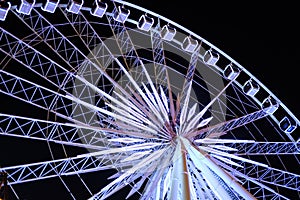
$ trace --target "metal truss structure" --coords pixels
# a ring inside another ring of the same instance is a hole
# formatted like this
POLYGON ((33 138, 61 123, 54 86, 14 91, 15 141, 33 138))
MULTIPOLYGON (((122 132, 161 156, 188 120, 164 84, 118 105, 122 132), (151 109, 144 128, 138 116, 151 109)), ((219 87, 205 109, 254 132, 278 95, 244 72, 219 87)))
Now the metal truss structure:
MULTIPOLYGON (((126 190, 127 198, 156 199, 281 199, 300 198, 300 190, 299 163, 300 146, 298 126, 300 122, 282 102, 246 69, 222 51, 201 37, 176 23, 155 13, 125 1, 117 0, 104 2, 97 0, 89 2, 79 1, 60 2, 53 0, 39 2, 24 0, 15 5, 2 0, 0 6, 0 97, 2 103, 0 113, 0 138, 1 142, 0 173, 6 175, 8 191, 18 199, 39 190, 38 183, 50 186, 49 180, 59 180, 50 191, 64 190, 54 195, 66 195, 60 199, 109 199, 126 190), (18 144, 17 148, 9 144, 18 144)), ((50 195, 36 193, 40 199, 50 195)))

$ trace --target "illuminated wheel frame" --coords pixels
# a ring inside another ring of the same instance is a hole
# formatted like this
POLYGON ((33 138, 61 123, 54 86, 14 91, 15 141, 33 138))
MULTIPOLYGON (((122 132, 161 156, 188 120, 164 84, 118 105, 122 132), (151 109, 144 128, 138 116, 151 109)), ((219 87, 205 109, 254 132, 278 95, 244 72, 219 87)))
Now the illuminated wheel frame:
POLYGON ((219 49, 191 31, 155 13, 127 2, 115 0, 104 3, 99 1, 90 5, 71 1, 67 4, 56 4, 54 0, 30 4, 10 5, 0 25, 0 51, 2 59, 0 73, 0 97, 7 102, 0 111, 0 140, 7 146, 0 157, 0 172, 7 175, 7 182, 11 193, 20 199, 38 191, 36 184, 50 185, 52 180, 59 182, 51 185, 62 199, 104 199, 118 195, 119 189, 127 189, 128 197, 146 199, 286 199, 296 195, 299 199, 300 179, 295 166, 299 165, 299 132, 296 128, 300 122, 279 99, 248 71, 219 49), (60 187, 66 190, 65 195, 60 191, 60 187))

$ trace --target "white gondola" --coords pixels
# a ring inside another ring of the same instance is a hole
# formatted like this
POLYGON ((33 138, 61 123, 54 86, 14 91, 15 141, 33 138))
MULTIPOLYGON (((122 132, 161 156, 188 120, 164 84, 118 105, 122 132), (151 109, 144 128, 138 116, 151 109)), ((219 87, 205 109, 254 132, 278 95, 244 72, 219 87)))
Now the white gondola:
POLYGON ((66 10, 69 12, 76 14, 78 14, 83 5, 84 1, 82 0, 70 0, 67 6, 66 10))
POLYGON ((255 96, 255 94, 259 91, 260 87, 258 83, 257 83, 251 79, 247 81, 246 81, 244 85, 243 86, 243 92, 249 96, 253 96, 251 97, 255 96))
POLYGON ((219 57, 219 54, 214 51, 210 49, 211 50, 206 51, 204 55, 203 60, 206 64, 213 65, 215 65, 219 59, 220 55, 219 57))
POLYGON ((236 78, 239 74, 240 73, 240 69, 232 64, 228 64, 224 70, 223 72, 223 76, 227 79, 232 80, 236 78))
POLYGON ((21 0, 21 1, 17 6, 16 11, 21 14, 29 15, 31 12, 34 6, 35 2, 35 0, 21 0))
POLYGON ((115 10, 115 12, 113 14, 114 21, 115 20, 119 22, 124 23, 127 19, 130 13, 130 10, 120 6, 119 5, 117 10, 115 10))
POLYGON ((289 119, 289 118, 285 116, 279 123, 279 126, 281 130, 288 134, 291 134, 296 128, 297 127, 295 122, 294 121, 289 119))
POLYGON ((47 12, 54 13, 57 7, 58 7, 59 1, 60 0, 46 0, 43 4, 41 8, 42 10, 47 12))
POLYGON ((176 33, 176 29, 173 27, 168 26, 170 25, 164 25, 161 31, 161 35, 162 39, 169 41, 173 40, 174 37, 176 33))
POLYGON ((139 19, 137 26, 140 30, 149 31, 153 25, 154 23, 154 19, 145 15, 142 15, 139 19))
POLYGON ((267 114, 272 114, 278 109, 279 105, 277 101, 273 98, 270 96, 268 97, 267 98, 263 100, 262 105, 261 104, 262 109, 265 109, 265 112, 269 113, 267 114))
POLYGON ((10 10, 11 6, 10 2, 2 1, 0 1, 0 20, 3 21, 5 20, 9 10, 10 10))
POLYGON ((108 6, 107 3, 101 2, 101 0, 95 0, 95 1, 91 9, 90 13, 95 16, 100 17, 100 18, 103 17, 106 11, 108 6))
POLYGON ((187 36, 182 43, 182 46, 181 46, 183 50, 190 52, 194 52, 198 45, 198 41, 194 39, 189 36, 187 36))

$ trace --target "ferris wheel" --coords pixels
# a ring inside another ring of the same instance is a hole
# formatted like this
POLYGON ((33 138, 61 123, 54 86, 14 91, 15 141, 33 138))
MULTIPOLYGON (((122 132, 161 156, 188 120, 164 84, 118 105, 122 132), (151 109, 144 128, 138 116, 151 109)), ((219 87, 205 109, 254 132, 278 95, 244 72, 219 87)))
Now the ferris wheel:
POLYGON ((0 198, 25 199, 159 199, 295 199, 300 198, 299 162, 300 158, 299 121, 293 114, 276 96, 245 68, 208 41, 178 24, 156 13, 122 0, 106 1, 60 0, 20 0, 16 5, 5 0, 0 2, 0 99, 0 198))

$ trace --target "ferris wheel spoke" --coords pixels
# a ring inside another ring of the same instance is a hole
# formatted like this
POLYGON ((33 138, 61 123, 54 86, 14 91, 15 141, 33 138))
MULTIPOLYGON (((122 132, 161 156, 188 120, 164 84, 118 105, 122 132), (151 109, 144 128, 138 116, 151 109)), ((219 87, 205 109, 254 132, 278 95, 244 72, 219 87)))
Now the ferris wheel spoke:
MULTIPOLYGON (((117 83, 104 71, 101 70, 103 69, 98 68, 99 71, 117 88, 122 94, 118 94, 120 93, 113 91, 113 92, 121 101, 117 101, 119 105, 123 104, 120 102, 122 101, 130 107, 131 109, 127 110, 137 114, 137 116, 142 116, 148 117, 149 120, 147 120, 143 121, 147 124, 149 124, 156 129, 158 127, 154 124, 157 124, 159 124, 157 120, 154 116, 150 111, 146 109, 147 105, 144 101, 140 96, 140 95, 130 88, 129 87, 131 94, 130 94, 121 86, 117 83), (122 95, 123 94, 129 99, 124 98, 122 95), (132 97, 135 96, 135 98, 132 97), (154 123, 151 122, 156 122, 154 123)), ((100 91, 99 89, 95 89, 98 93, 103 95, 107 98, 116 103, 117 100, 113 100, 113 99, 109 94, 105 95, 103 91, 100 91)), ((90 87, 96 88, 87 83, 83 78, 83 82, 86 82, 86 84, 92 86, 90 87)), ((119 66, 122 66, 122 64, 118 62, 117 62, 119 66)), ((77 76, 77 78, 82 79, 82 77, 77 76)), ((142 120, 146 118, 142 117, 142 120)), ((143 93, 142 96, 143 94, 145 98, 145 96, 143 93)), ((130 79, 132 79, 131 76, 130 79)))
MULTIPOLYGON (((199 123, 200 120, 205 114, 209 109, 219 98, 234 81, 236 79, 232 79, 227 84, 205 107, 198 113, 197 114, 193 113, 193 116, 189 116, 187 117, 191 120, 185 123, 187 124, 185 125, 183 130, 181 131, 183 136, 185 136, 189 138, 193 136, 197 135, 198 132, 197 131, 193 131, 193 129, 198 128, 200 128, 206 125, 211 121, 212 117, 210 117, 206 119, 203 120, 199 123), (197 124, 198 123, 200 124, 197 124)), ((180 113, 180 115, 182 114, 186 114, 184 113, 180 113)))
POLYGON ((226 162, 229 161, 234 165, 238 166, 239 167, 244 167, 237 163, 243 162, 255 165, 258 165, 263 167, 267 167, 267 165, 256 161, 252 160, 239 156, 222 151, 215 148, 209 147, 200 146, 199 149, 200 149, 210 154, 214 157, 224 161, 226 162))
MULTIPOLYGON (((118 22, 112 18, 114 16, 106 15, 108 21, 110 25, 111 30, 114 36, 114 37, 124 61, 126 69, 130 73, 129 69, 134 69, 134 68, 139 66, 140 64, 143 65, 141 58, 138 54, 134 44, 130 35, 124 23, 118 22)), ((115 3, 114 4, 114 9, 112 13, 117 12, 117 7, 115 3)))
POLYGON ((137 164, 130 168, 121 175, 116 179, 106 186, 99 192, 89 199, 104 199, 108 197, 125 186, 130 182, 128 182, 133 176, 135 180, 136 179, 141 176, 143 171, 147 171, 147 168, 151 167, 154 165, 156 169, 159 165, 159 162, 157 162, 157 158, 158 160, 162 154, 165 153, 166 149, 159 149, 143 159, 137 164))
POLYGON ((149 74, 142 61, 141 60, 141 65, 143 69, 143 73, 144 72, 152 91, 152 93, 150 92, 146 86, 142 83, 144 87, 145 90, 148 90, 148 95, 149 99, 151 96, 153 99, 152 101, 156 106, 162 115, 166 123, 167 121, 168 123, 169 119, 167 109, 165 106, 165 104, 161 98, 158 92, 159 88, 159 87, 156 88, 149 74), (154 95, 154 99, 153 97, 154 95))
POLYGON ((176 158, 173 151, 173 147, 170 147, 165 153, 161 159, 162 161, 159 165, 159 166, 151 175, 151 177, 149 177, 151 181, 148 181, 146 185, 144 190, 144 194, 141 200, 145 200, 153 198, 156 199, 164 199, 166 194, 167 190, 172 188, 172 184, 170 180, 173 173, 173 168, 168 165, 169 162, 173 162, 176 163, 176 158), (160 191, 163 187, 165 191, 160 191), (165 174, 167 176, 162 176, 165 174), (169 174, 168 178, 167 174, 169 174))
POLYGON ((151 175, 149 175, 149 179, 154 181, 148 181, 143 192, 143 197, 141 197, 141 200, 148 199, 158 199, 157 196, 158 194, 159 196, 159 185, 158 181, 159 177, 158 176, 160 171, 153 171, 155 172, 151 175), (150 189, 151 187, 151 191, 150 189), (157 184, 154 184, 155 183, 157 184))
POLYGON ((289 199, 278 193, 273 189, 265 185, 258 180, 248 176, 234 169, 228 165, 215 159, 213 160, 229 172, 227 173, 233 172, 232 174, 235 178, 243 183, 243 185, 248 188, 246 189, 252 193, 256 193, 257 195, 256 194, 257 198, 259 194, 257 193, 261 193, 264 197, 273 198, 279 197, 285 199, 289 199), (247 183, 253 183, 259 187, 247 187, 247 186, 247 183))
POLYGON ((72 113, 67 109, 74 106, 72 105, 78 105, 82 106, 86 108, 91 112, 98 113, 107 114, 116 118, 126 123, 128 123, 141 130, 149 131, 155 134, 158 133, 152 129, 147 127, 144 125, 133 120, 127 119, 126 117, 113 113, 102 108, 97 107, 88 103, 78 99, 70 95, 64 95, 38 85, 14 75, 7 72, 1 70, 0 72, 1 88, 0 92, 8 95, 40 108, 47 110, 54 113, 58 116, 68 120, 68 121, 72 120, 72 113), (72 100, 73 104, 68 104, 68 106, 64 105, 66 100, 72 100), (54 111, 54 106, 56 106, 58 102, 62 103, 61 107, 56 107, 56 111, 54 111))
POLYGON ((58 88, 62 88, 65 83, 70 77, 70 72, 60 67, 54 62, 52 62, 49 58, 33 48, 12 34, 8 32, 1 27, 0 28, 1 32, 0 33, 0 38, 1 42, 0 51, 6 55, 11 59, 11 58, 28 68, 28 69, 41 76, 48 82, 58 87, 58 88))
MULTIPOLYGON (((105 43, 98 34, 93 27, 82 13, 79 13, 75 15, 71 13, 67 13, 60 9, 60 10, 68 21, 82 42, 89 51, 91 57, 86 57, 85 63, 87 63, 87 67, 95 67, 95 69, 99 71, 101 75, 103 75, 117 88, 124 94, 125 94, 129 97, 130 96, 111 76, 107 74, 106 70, 108 65, 112 65, 112 69, 117 69, 118 65, 114 68, 114 61, 116 57, 106 45, 105 43)), ((78 73, 80 73, 86 69, 86 67, 82 67, 82 69, 79 69, 78 73)))
MULTIPOLYGON (((106 15, 106 16, 111 28, 111 30, 114 36, 121 54, 123 57, 125 61, 126 65, 126 67, 135 67, 137 63, 136 60, 139 59, 137 56, 134 46, 124 24, 113 19, 113 16, 106 15), (127 64, 125 56, 127 52, 128 55, 126 56, 136 58, 129 64, 127 64)), ((117 8, 116 5, 115 5, 112 13, 117 12, 117 8)))
POLYGON ((266 156, 290 154, 298 154, 300 153, 299 148, 299 143, 295 142, 266 142, 268 141, 263 142, 252 140, 241 140, 235 139, 237 140, 229 139, 216 139, 204 138, 202 139, 198 139, 194 140, 195 144, 198 145, 203 145, 220 150, 227 151, 239 156, 246 155, 264 155, 266 156))
POLYGON ((5 172, 8 174, 7 178, 10 185, 23 183, 26 182, 38 180, 66 175, 71 175, 90 172, 94 171, 105 170, 110 168, 109 164, 108 166, 104 165, 106 163, 101 163, 99 159, 91 156, 84 157, 74 157, 49 161, 20 165, 0 168, 0 172, 5 172))
POLYGON ((172 156, 172 153, 170 152, 170 148, 166 148, 164 155, 162 155, 162 158, 163 162, 158 164, 157 161, 152 162, 154 163, 148 164, 145 161, 145 169, 143 169, 145 173, 134 173, 137 175, 130 177, 126 182, 130 183, 140 177, 142 178, 136 183, 132 183, 135 185, 130 185, 132 188, 130 192, 128 194, 126 198, 128 198, 138 191, 147 180, 147 183, 144 189, 144 195, 141 199, 148 199, 154 195, 160 195, 154 190, 158 188, 157 184, 161 179, 160 174, 161 176, 165 168, 170 160, 172 156), (149 181, 150 179, 154 181, 149 181))
MULTIPOLYGON (((92 106, 87 103, 82 101, 77 102, 83 102, 83 104, 70 104, 66 105, 65 101, 70 99, 59 93, 53 91, 16 76, 7 72, 1 70, 1 84, 3 88, 1 92, 23 101, 31 104, 43 109, 48 110, 65 119, 73 121, 70 117, 73 114, 67 109, 74 106, 90 105, 86 108, 93 108, 88 111, 90 112, 91 110, 96 113, 98 111, 92 110, 94 109, 101 110, 107 114, 109 112, 99 108, 94 107, 96 106, 92 106), (60 107, 56 107, 58 102, 62 105, 60 107), (54 105, 56 110, 54 112, 54 105)), ((129 121, 122 117, 127 123, 129 121)), ((143 128, 149 130, 147 128, 143 126, 143 128)), ((139 129, 142 126, 138 126, 139 129)))
POLYGON ((152 171, 151 169, 150 172, 145 172, 140 179, 141 180, 139 180, 135 183, 134 184, 131 189, 127 196, 126 197, 127 199, 131 197, 134 193, 138 193, 143 184, 147 181, 148 176, 150 176, 152 171))
MULTIPOLYGON (((79 126, 77 125, 65 123, 60 123, 25 117, 16 116, 3 114, 0 114, 0 119, 1 131, 0 135, 5 135, 15 137, 20 137, 30 139, 49 141, 56 143, 59 143, 67 145, 95 149, 101 149, 101 147, 99 146, 88 144, 82 144, 81 140, 86 139, 84 138, 88 136, 82 136, 78 138, 78 130, 79 126)), ((96 136, 96 132, 93 130, 95 133, 96 136)))
MULTIPOLYGON (((0 135, 5 135, 15 137, 20 137, 30 139, 42 140, 71 146, 75 146, 83 148, 99 150, 106 148, 101 145, 103 141, 96 138, 104 138, 110 136, 114 134, 119 135, 131 135, 131 133, 127 131, 104 128, 87 125, 84 124, 62 123, 31 118, 4 114, 0 114, 0 127, 1 132, 0 135), (86 130, 84 135, 81 132, 81 130, 86 130)), ((109 139, 104 139, 107 141, 109 139)), ((141 137, 141 135, 137 135, 141 137)))
MULTIPOLYGON (((166 111, 165 110, 164 106, 163 106, 155 88, 154 87, 149 75, 147 76, 147 72, 144 66, 143 65, 142 61, 139 62, 141 62, 141 66, 143 66, 144 71, 147 77, 150 85, 152 85, 152 90, 156 98, 155 100, 159 103, 160 101, 160 109, 154 106, 155 103, 151 101, 151 100, 142 90, 137 83, 130 74, 120 62, 118 59, 115 59, 115 60, 118 64, 122 70, 134 87, 138 92, 138 93, 142 98, 142 100, 147 104, 145 105, 149 108, 162 124, 165 124, 166 120, 167 120, 165 112, 164 112, 163 113, 163 117, 162 115, 159 111, 159 109, 163 110, 161 111, 166 111), (165 119, 162 118, 165 117, 165 119)), ((153 95, 151 94, 150 94, 151 96, 153 95)))
MULTIPOLYGON (((74 78, 74 75, 62 67, 27 44, 17 38, 11 34, 3 30, 1 39, 2 38, 6 39, 8 45, 12 45, 12 47, 1 46, 1 50, 5 52, 5 53, 13 58, 35 73, 41 76, 49 82, 61 89, 64 88, 66 81, 70 81, 70 78, 74 78), (27 58, 27 55, 33 55, 28 57, 32 59, 27 58), (14 45, 15 42, 19 45, 14 45), (9 49, 5 51, 6 47, 7 48, 9 49), (61 75, 64 78, 60 78, 61 75)), ((31 94, 31 98, 38 98, 36 100, 40 100, 46 108, 49 108, 45 99, 46 98, 50 99, 50 97, 42 93, 40 88, 34 86, 31 88, 26 88, 29 90, 20 90, 19 92, 28 98, 24 101, 29 101, 30 103, 34 103, 33 100, 26 96, 28 91, 30 94, 30 89, 35 91, 31 94), (35 93, 37 89, 38 94, 35 93)), ((57 99, 54 101, 53 99, 51 106, 54 107, 56 103, 57 99)), ((64 104, 60 108, 66 111, 68 110, 64 107, 65 103, 61 103, 64 104)), ((17 77, 16 82, 21 82, 17 77)), ((14 88, 16 90, 20 88, 14 88)), ((33 85, 35 83, 30 83, 33 85)))
MULTIPOLYGON (((137 108, 139 104, 132 98, 130 94, 123 89, 111 76, 107 74, 106 70, 108 65, 112 64, 113 69, 114 64, 113 62, 115 57, 110 50, 105 44, 83 14, 79 13, 76 15, 69 13, 67 13, 60 9, 63 14, 70 24, 87 49, 93 49, 93 51, 90 51, 90 55, 92 55, 91 59, 86 57, 86 59, 81 69, 77 73, 83 77, 85 75, 80 73, 88 68, 92 68, 88 70, 95 69, 112 83, 112 85, 118 89, 132 101, 131 105, 136 111, 140 112, 140 108, 141 107, 137 108)), ((56 32, 60 32, 57 29, 56 32)), ((97 84, 96 82, 91 84, 97 84)), ((77 48, 74 49, 78 51, 77 48)), ((146 114, 145 110, 143 110, 146 114)), ((72 43, 69 44, 72 45, 72 43)))
MULTIPOLYGON (((164 53, 164 47, 162 35, 162 29, 160 23, 160 19, 158 19, 158 22, 155 28, 151 29, 150 28, 151 40, 152 48, 153 60, 155 79, 155 83, 156 87, 159 85, 166 84, 167 86, 169 102, 169 106, 167 102, 165 105, 166 108, 168 113, 170 112, 171 117, 174 125, 175 123, 175 110, 172 93, 171 85, 169 77, 169 74, 166 65, 166 59, 164 53)), ((161 94, 165 96, 165 92, 164 92, 161 87, 161 94)))
POLYGON ((235 149, 237 150, 237 152, 233 154, 238 155, 266 155, 266 156, 271 155, 275 155, 296 154, 300 154, 299 145, 297 142, 254 142, 250 143, 238 143, 224 144, 220 144, 220 145, 235 149))
POLYGON ((142 123, 126 118, 127 117, 123 115, 119 115, 113 112, 95 106, 78 99, 73 96, 69 95, 66 96, 66 98, 75 102, 78 104, 90 109, 95 112, 99 112, 105 115, 111 116, 112 117, 123 122, 141 130, 143 130, 149 133, 156 134, 158 132, 153 129, 148 127, 142 123))
POLYGON ((111 95, 100 89, 94 85, 87 81, 83 78, 77 75, 76 74, 77 79, 79 79, 89 87, 91 88, 97 93, 102 95, 109 100, 117 105, 119 107, 114 106, 113 104, 107 103, 107 107, 108 106, 117 112, 123 115, 128 117, 133 120, 136 121, 142 122, 147 124, 156 130, 159 131, 159 127, 152 122, 152 121, 147 119, 138 107, 137 108, 134 104, 130 103, 119 96, 122 101, 123 99, 123 102, 115 98, 111 95))
POLYGON ((155 84, 157 85, 161 85, 160 81, 161 82, 165 83, 167 82, 166 79, 168 78, 168 74, 166 66, 166 61, 164 53, 163 37, 162 39, 161 33, 162 29, 160 24, 160 20, 158 19, 157 25, 152 29, 150 29, 151 41, 152 47, 153 61, 155 77, 155 84))
POLYGON ((300 188, 300 175, 282 170, 270 167, 263 164, 259 165, 248 163, 241 160, 237 160, 236 163, 242 166, 237 168, 233 166, 231 166, 234 171, 232 171, 233 174, 235 170, 261 183, 266 183, 288 189, 293 190, 299 190, 300 188))
MULTIPOLYGON (((156 118, 154 114, 153 114, 145 108, 147 107, 145 102, 142 99, 135 91, 131 90, 133 96, 134 96, 137 98, 132 101, 129 100, 133 100, 131 98, 127 99, 125 98, 120 94, 116 92, 115 94, 125 103, 135 110, 136 111, 140 113, 137 116, 141 115, 147 117, 153 121, 150 121, 156 124, 159 124, 159 122, 156 118)), ((144 117, 140 118, 143 119, 143 118, 144 117)), ((125 94, 127 94, 126 92, 125 94)))
MULTIPOLYGON (((130 168, 123 173, 119 173, 115 175, 116 179, 110 184, 110 188, 107 190, 102 189, 99 193, 95 194, 91 199, 100 199, 105 198, 111 195, 119 190, 125 186, 129 184, 132 188, 127 197, 127 198, 138 191, 139 189, 146 180, 149 175, 158 177, 156 179, 146 184, 145 189, 145 196, 151 195, 152 191, 156 185, 155 183, 159 181, 160 176, 157 175, 161 173, 163 169, 164 171, 164 166, 168 166, 167 163, 173 155, 170 152, 170 148, 167 147, 159 150, 154 153, 149 153, 146 148, 150 147, 150 142, 149 144, 145 143, 146 144, 142 144, 132 145, 127 147, 112 149, 111 150, 95 152, 93 155, 96 156, 101 155, 105 155, 108 153, 117 153, 139 150, 144 151, 143 157, 145 157, 142 161, 149 161, 147 162, 142 162, 138 159, 136 164, 130 163, 129 162, 130 168), (142 178, 138 182, 133 185, 130 184, 132 183, 140 177, 142 178), (163 164, 157 160, 160 156, 164 158, 158 160, 163 160, 163 164)), ((123 166, 116 163, 116 167, 124 167, 127 163, 123 166)), ((151 145, 161 145, 160 143, 154 144, 151 145)), ((136 153, 131 154, 136 156, 136 153)), ((128 157, 124 159, 127 160, 128 157)), ((123 161, 121 159, 121 164, 123 161)))
POLYGON ((188 133, 188 136, 191 137, 199 136, 202 137, 215 138, 221 136, 219 135, 227 134, 225 133, 234 129, 248 124, 255 121, 256 120, 263 118, 270 115, 270 114, 271 113, 267 112, 271 107, 276 109, 278 105, 272 105, 272 106, 247 114, 241 117, 217 124, 213 126, 188 133))
MULTIPOLYGON (((189 104, 191 90, 193 79, 199 55, 200 47, 200 45, 192 54, 190 60, 188 68, 187 66, 187 71, 181 92, 181 93, 179 97, 180 101, 180 124, 184 124, 186 121, 187 116, 187 111, 189 104)), ((178 109, 177 112, 179 112, 179 108, 176 109, 178 109)))
POLYGON ((1 89, 0 92, 6 94, 15 98, 36 106, 37 107, 47 110, 52 110, 57 102, 63 103, 60 108, 63 114, 60 114, 60 116, 65 117, 71 115, 65 106, 64 101, 61 99, 62 95, 58 93, 44 87, 36 84, 17 76, 2 70, 0 70, 1 89))
MULTIPOLYGON (((153 61, 155 77, 155 82, 156 86, 160 85, 159 81, 166 83, 168 91, 169 104, 171 105, 167 106, 169 105, 164 106, 167 108, 170 113, 170 114, 174 125, 175 123, 175 119, 176 119, 175 115, 175 110, 172 93, 171 84, 170 82, 169 75, 166 65, 166 59, 164 53, 164 49, 163 40, 161 34, 162 29, 161 28, 160 21, 158 18, 158 22, 155 28, 150 30, 151 34, 151 40, 153 56, 153 61)), ((160 93, 164 94, 164 91, 160 93)))

